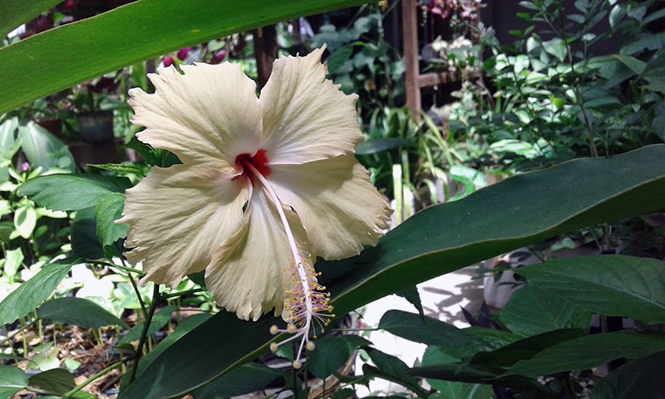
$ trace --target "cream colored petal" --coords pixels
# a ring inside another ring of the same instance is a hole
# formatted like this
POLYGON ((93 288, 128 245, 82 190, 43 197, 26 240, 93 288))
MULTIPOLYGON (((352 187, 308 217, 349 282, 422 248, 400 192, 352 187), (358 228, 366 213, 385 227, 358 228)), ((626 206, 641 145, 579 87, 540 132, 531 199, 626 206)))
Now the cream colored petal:
POLYGON ((357 143, 363 139, 359 125, 355 106, 357 95, 346 95, 326 77, 327 67, 320 62, 325 47, 314 51, 305 57, 284 57, 276 60, 270 77, 259 98, 263 118, 264 146, 271 164, 299 164, 333 157, 353 152, 357 143))
POLYGON ((174 67, 164 68, 148 76, 156 89, 155 94, 149 94, 138 88, 130 89, 131 98, 129 104, 133 107, 135 114, 132 120, 134 124, 147 127, 136 135, 138 139, 156 148, 165 149, 174 153, 186 164, 233 166, 237 155, 241 153, 255 153, 259 148, 261 140, 261 119, 255 83, 244 74, 238 64, 223 63, 218 65, 198 64, 194 66, 181 66, 184 74, 180 74, 174 67))
POLYGON ((212 168, 175 165, 169 168, 156 168, 134 188, 127 190, 123 217, 118 222, 130 225, 125 246, 133 249, 126 254, 132 264, 143 261, 143 267, 147 274, 143 281, 150 281, 172 285, 178 283, 185 275, 203 270, 208 265, 215 249, 240 228, 243 216, 242 208, 248 198, 248 191, 245 183, 239 180, 231 181, 232 175, 226 175, 212 168))
POLYGON ((340 259, 359 254, 364 245, 375 245, 389 225, 391 210, 388 203, 372 184, 365 168, 356 161, 354 154, 300 165, 290 165, 274 166, 269 179, 281 201, 293 207, 300 218, 309 238, 309 246, 313 254, 329 260, 340 259))
MULTIPOLYGON (((282 314, 287 282, 291 275, 291 265, 293 258, 289 248, 286 234, 275 207, 269 200, 262 187, 254 190, 244 216, 243 228, 225 242, 218 250, 206 271, 206 285, 219 305, 232 312, 236 313, 239 318, 258 320, 262 314, 274 308, 276 316, 282 314)), ((290 209, 283 207, 296 239, 301 245, 305 245, 306 236, 298 218, 290 209)))

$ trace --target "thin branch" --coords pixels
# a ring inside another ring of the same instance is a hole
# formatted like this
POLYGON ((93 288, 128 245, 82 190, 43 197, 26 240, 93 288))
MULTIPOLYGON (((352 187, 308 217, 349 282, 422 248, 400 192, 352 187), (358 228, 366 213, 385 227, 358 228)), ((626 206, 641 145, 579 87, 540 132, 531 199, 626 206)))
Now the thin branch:
POLYGON ((71 398, 75 394, 98 378, 102 376, 116 368, 120 367, 122 365, 127 361, 132 360, 132 357, 122 360, 111 365, 100 371, 89 378, 84 382, 62 396, 63 399, 71 398))
POLYGON ((153 291, 153 297, 147 314, 144 320, 144 327, 136 350, 135 355, 135 359, 132 368, 129 383, 130 384, 135 380, 139 362, 141 357, 146 340, 150 325, 157 306, 161 299, 159 292, 159 285, 155 283, 153 291))

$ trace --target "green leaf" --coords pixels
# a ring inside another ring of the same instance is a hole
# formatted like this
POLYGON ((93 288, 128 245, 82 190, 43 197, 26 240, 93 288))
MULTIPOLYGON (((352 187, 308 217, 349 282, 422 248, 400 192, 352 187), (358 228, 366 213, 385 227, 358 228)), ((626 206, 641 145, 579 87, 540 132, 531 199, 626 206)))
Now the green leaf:
POLYGON ((397 292, 396 295, 404 298, 416 308, 421 316, 424 316, 424 311, 419 293, 416 285, 408 288, 404 290, 397 292))
MULTIPOLYGON (((461 200, 428 208, 410 218, 383 238, 375 248, 366 248, 360 256, 336 262, 317 262, 317 268, 323 272, 321 283, 331 288, 336 313, 343 314, 372 301, 434 277, 547 238, 606 221, 657 211, 663 208, 662 194, 665 190, 665 145, 656 145, 610 158, 583 159, 571 161, 545 170, 519 175, 480 190, 461 200)), ((220 312, 164 350, 121 395, 122 399, 152 399, 180 396, 267 351, 269 343, 273 338, 268 331, 275 322, 273 317, 267 316, 252 324, 240 321, 229 312, 220 312), (187 363, 187 368, 173 369, 170 364, 187 363)))
POLYGON ((566 371, 581 371, 598 366, 619 358, 637 359, 658 352, 665 350, 665 334, 654 333, 615 332, 587 336, 554 345, 540 352, 528 360, 521 360, 509 369, 506 375, 517 374, 529 377, 543 376, 566 371))
POLYGON ((591 312, 562 298, 539 289, 531 283, 514 292, 510 300, 501 311, 501 320, 509 330, 517 334, 528 336, 535 335, 558 329, 574 328, 588 330, 591 322, 591 312))
POLYGON ((87 19, 64 25, 6 47, 0 53, 0 85, 3 89, 3 95, 0 99, 0 113, 69 87, 75 84, 150 58, 203 42, 294 18, 362 4, 368 2, 363 0, 322 0, 313 2, 296 0, 247 2, 243 0, 231 0, 221 3, 217 0, 200 0, 195 3, 165 0, 135 2, 87 19))
MULTIPOLYGON (((152 336, 167 324, 171 318, 172 313, 177 310, 177 306, 167 306, 154 314, 149 327, 148 330, 147 336, 152 336)), ((140 339, 144 326, 144 321, 141 321, 131 328, 129 332, 118 341, 117 345, 121 346, 140 339)))
POLYGON ((24 256, 21 247, 13 250, 7 250, 5 254, 6 255, 3 269, 7 275, 11 277, 15 276, 19 269, 24 259, 24 256))
POLYGON ((413 143, 409 140, 397 138, 368 138, 356 145, 356 155, 365 155, 372 154, 397 148, 402 147, 409 147, 413 143))
POLYGON ((665 378, 665 369, 662 364, 665 364, 665 352, 659 352, 642 358, 637 360, 634 360, 605 376, 594 388, 591 393, 591 399, 634 399, 638 398, 661 399, 665 399, 665 392, 663 389, 663 381, 665 378))
POLYGON ((641 75, 644 71, 647 65, 647 63, 639 60, 633 57, 622 55, 616 54, 613 56, 625 65, 638 75, 641 75))
POLYGON ((27 205, 26 206, 22 206, 17 209, 14 215, 14 225, 16 229, 20 236, 26 239, 30 238, 35 227, 36 226, 37 216, 35 209, 31 206, 27 205))
POLYGON ((9 243, 11 234, 14 230, 14 224, 11 222, 0 221, 0 242, 5 243, 9 243))
POLYGON ((8 366, 0 366, 0 399, 8 399, 13 398, 16 393, 28 386, 28 378, 24 371, 16 367, 8 366))
POLYGON ((603 256, 583 257, 552 261, 519 269, 516 271, 527 278, 531 284, 551 294, 555 294, 599 314, 611 316, 623 316, 654 324, 665 323, 665 263, 659 260, 615 255, 601 255, 603 256))
POLYGON ((28 197, 40 206, 57 211, 74 211, 96 206, 102 197, 110 193, 122 193, 132 185, 128 179, 114 176, 59 174, 53 175, 42 176, 29 180, 19 186, 16 190, 19 195, 28 197))
POLYGON ((225 398, 243 395, 262 390, 275 380, 286 377, 284 372, 279 370, 256 364, 245 364, 235 369, 226 375, 195 391, 194 395, 196 399, 212 399, 225 398))
POLYGON ((0 9, 3 10, 0 14, 0 41, 4 40, 8 33, 23 24, 38 16, 41 12, 45 11, 61 2, 61 0, 33 0, 29 1, 17 0, 0 0, 0 9))
POLYGON ((405 339, 428 345, 442 346, 450 349, 451 354, 463 356, 471 352, 471 356, 480 350, 491 350, 508 344, 518 339, 514 334, 507 332, 474 327, 462 329, 435 319, 401 311, 392 310, 385 313, 379 324, 379 328, 405 339))
POLYGON ((328 57, 326 61, 328 67, 328 71, 329 75, 333 75, 348 61, 353 53, 355 43, 351 43, 337 50, 328 57))
MULTIPOLYGON (((180 322, 177 328, 162 341, 150 352, 146 356, 142 357, 138 367, 137 376, 141 375, 145 369, 167 349, 188 333, 211 318, 212 315, 208 313, 200 313, 186 318, 180 322)), ((125 373, 121 382, 121 391, 123 391, 127 384, 130 373, 125 373)))
POLYGON ((143 167, 137 165, 129 164, 115 164, 111 163, 109 164, 87 164, 88 167, 93 167, 97 169, 104 170, 121 174, 132 174, 143 177, 145 176, 145 172, 143 167))
POLYGON ((547 332, 520 340, 500 348, 493 351, 486 351, 480 352, 474 355, 469 364, 482 367, 496 367, 507 368, 522 360, 530 359, 538 353, 556 344, 585 336, 589 333, 585 331, 576 329, 564 329, 547 332))
POLYGON ((330 337, 319 339, 315 341, 316 348, 307 354, 307 366, 309 371, 315 376, 319 378, 324 379, 337 371, 349 358, 351 354, 351 350, 343 337, 330 337))
POLYGON ((14 117, 6 120, 0 125, 0 160, 8 160, 12 158, 17 149, 16 146, 16 141, 14 136, 15 132, 18 127, 18 118, 14 117))
POLYGON ((34 310, 53 293, 60 282, 67 274, 71 268, 74 262, 73 260, 63 259, 54 262, 43 267, 34 277, 20 285, 17 289, 10 293, 0 304, 0 325, 4 325, 12 323, 18 319, 23 317, 34 310))
POLYGON ((114 325, 121 326, 127 328, 129 327, 121 320, 90 300, 73 297, 67 297, 54 299, 43 304, 38 310, 38 314, 40 318, 47 319, 86 328, 100 328, 105 326, 114 325))
POLYGON ((94 216, 94 208, 87 208, 77 212, 71 227, 71 242, 73 254, 78 257, 91 260, 104 258, 104 250, 97 237, 97 225, 94 216))
POLYGON ((421 397, 428 397, 427 392, 420 387, 417 380, 413 377, 404 373, 410 369, 403 361, 396 357, 372 348, 365 348, 364 350, 376 366, 376 369, 365 366, 363 368, 365 375, 374 376, 398 383, 408 388, 421 397))
MULTIPOLYGON (((28 122, 28 124, 23 126, 19 126, 19 136, 21 140, 21 147, 33 169, 37 167, 42 167, 42 172, 46 172, 51 170, 58 171, 74 172, 76 168, 74 160, 71 154, 65 145, 58 139, 45 129, 33 122, 28 122)), ((0 61, 2 58, 2 53, 0 53, 0 61)))
POLYGON ((55 368, 30 377, 28 381, 28 384, 33 387, 39 388, 52 394, 62 395, 73 389, 76 385, 73 377, 71 373, 64 369, 59 368, 55 368))
POLYGON ((125 195, 120 193, 109 193, 101 198, 95 208, 94 214, 96 221, 96 233, 100 243, 104 246, 109 246, 119 239, 125 237, 129 226, 125 224, 116 224, 115 220, 119 219, 122 215, 124 205, 125 195))
MULTIPOLYGON (((444 399, 492 399, 492 388, 490 385, 472 384, 432 379, 428 379, 427 383, 440 392, 439 398, 444 399)), ((433 346, 429 346, 426 350, 422 360, 422 365, 427 366, 450 363, 455 363, 458 359, 448 355, 433 346)))

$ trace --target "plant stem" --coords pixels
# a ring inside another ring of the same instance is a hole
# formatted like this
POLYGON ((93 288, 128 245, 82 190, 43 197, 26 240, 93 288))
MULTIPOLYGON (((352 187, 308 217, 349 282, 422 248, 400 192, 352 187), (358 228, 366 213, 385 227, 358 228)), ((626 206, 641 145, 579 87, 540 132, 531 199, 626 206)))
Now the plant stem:
POLYGON ((33 325, 34 321, 27 323, 25 323, 21 320, 20 322, 21 326, 20 328, 10 335, 7 336, 4 340, 0 341, 0 346, 4 345, 7 341, 12 340, 17 334, 33 325))
POLYGON ((135 273, 142 276, 146 274, 144 272, 130 267, 124 266, 119 265, 103 261, 94 261, 88 260, 85 262, 92 264, 96 264, 114 268, 125 271, 125 272, 130 273, 135 273))
POLYGON ((88 378, 85 382, 78 386, 73 389, 62 396, 63 399, 71 398, 71 396, 75 394, 98 378, 102 376, 116 368, 121 366, 127 361, 131 360, 132 358, 131 356, 125 360, 120 360, 120 361, 109 366, 88 378))
POLYGON ((143 302, 142 296, 136 283, 131 273, 128 276, 128 277, 138 299, 142 312, 143 319, 145 319, 147 312, 144 301, 143 302))
POLYGON ((164 299, 179 298, 179 297, 191 294, 195 294, 200 292, 204 292, 206 290, 200 289, 194 289, 186 291, 172 293, 164 295, 161 297, 164 299))
POLYGON ((136 357, 133 364, 129 381, 129 385, 135 380, 139 362, 142 355, 143 348, 145 344, 152 318, 155 312, 157 306, 161 299, 162 299, 159 293, 159 285, 155 283, 153 290, 153 295, 149 310, 148 311, 144 320, 144 326, 135 354, 136 357))

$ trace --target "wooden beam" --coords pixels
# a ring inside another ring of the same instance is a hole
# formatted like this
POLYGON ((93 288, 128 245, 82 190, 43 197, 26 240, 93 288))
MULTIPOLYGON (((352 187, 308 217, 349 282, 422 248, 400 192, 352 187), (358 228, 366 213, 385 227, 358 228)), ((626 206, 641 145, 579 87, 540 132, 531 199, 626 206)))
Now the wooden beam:
POLYGON ((402 27, 403 33, 403 49, 405 69, 406 97, 407 108, 410 110, 412 115, 415 120, 420 120, 421 98, 420 87, 418 83, 419 69, 418 27, 417 23, 416 4, 415 0, 402 0, 402 5, 403 23, 402 27))
POLYGON ((258 88, 260 89, 264 86, 268 79, 272 70, 273 62, 277 58, 278 48, 276 28, 275 25, 269 25, 253 31, 255 54, 257 64, 258 80, 258 88))

